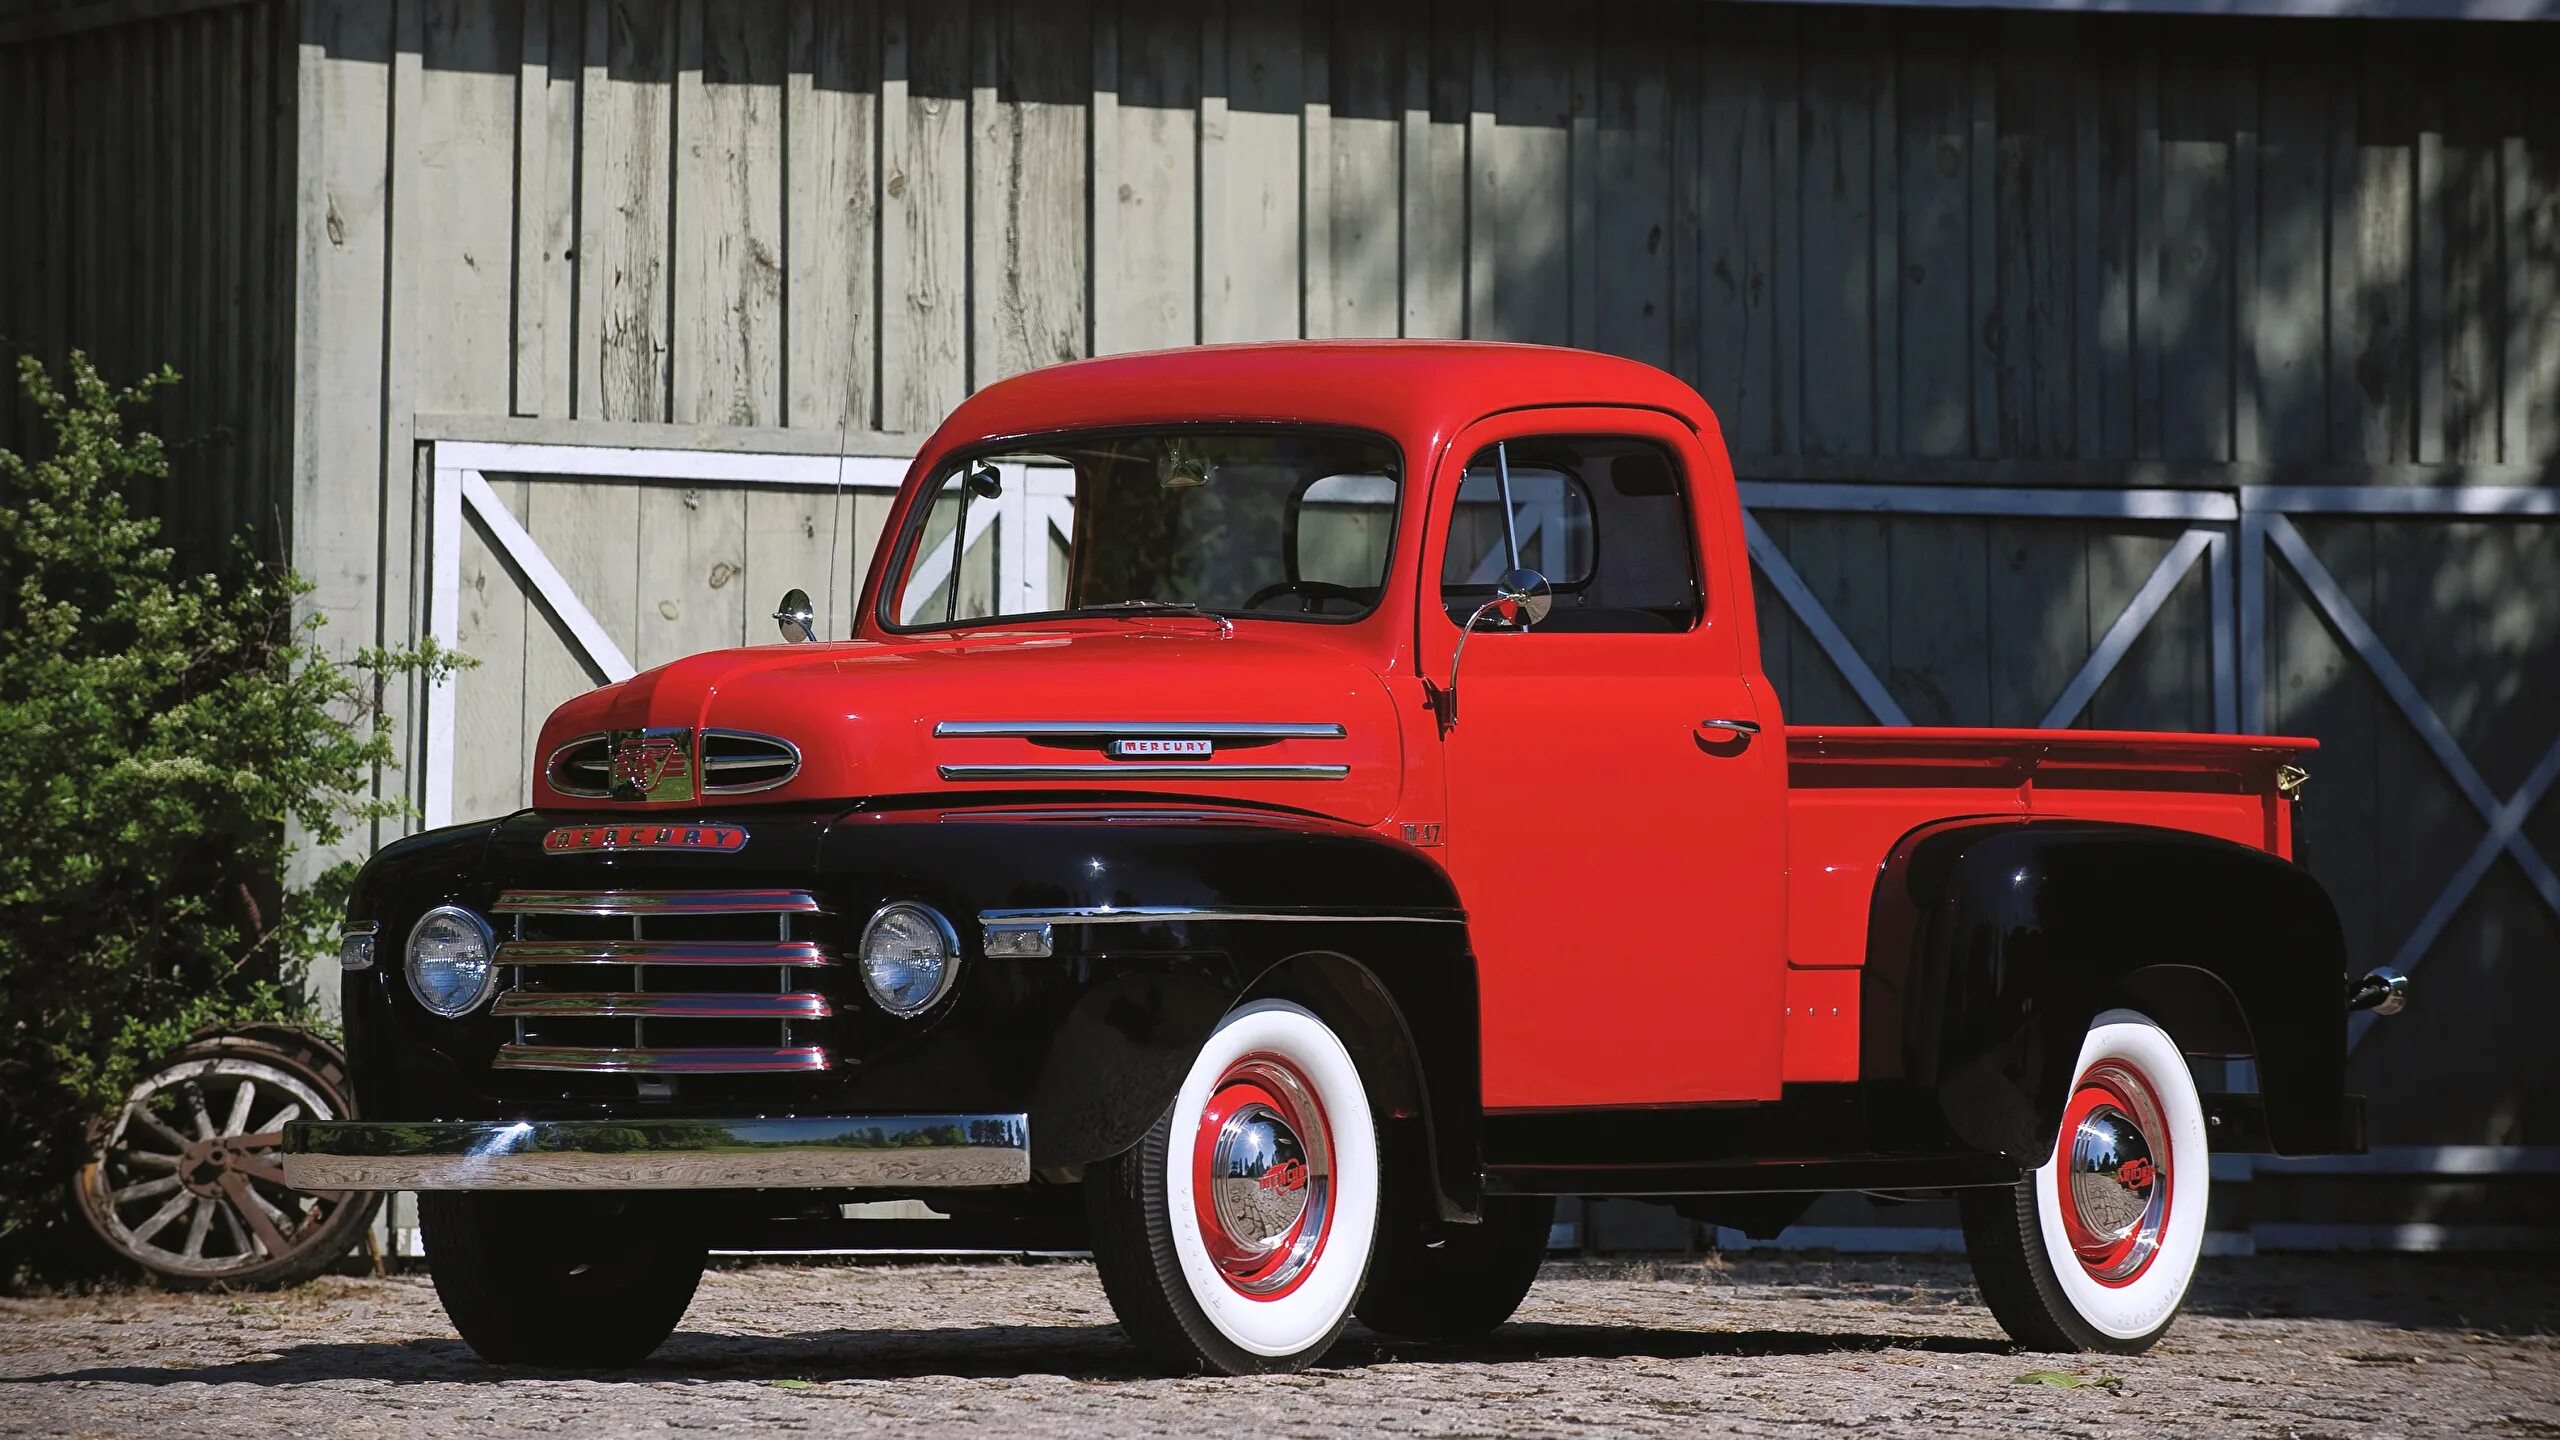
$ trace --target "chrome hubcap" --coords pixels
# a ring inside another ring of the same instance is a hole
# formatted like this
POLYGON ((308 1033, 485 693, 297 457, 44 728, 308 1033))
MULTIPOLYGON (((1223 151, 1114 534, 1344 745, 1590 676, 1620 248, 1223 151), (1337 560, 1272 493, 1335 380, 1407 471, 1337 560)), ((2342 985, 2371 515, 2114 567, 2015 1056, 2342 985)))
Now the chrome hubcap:
POLYGON ((2069 1179, 2078 1211, 2093 1236, 2113 1242, 2131 1235, 2138 1229, 2159 1185, 2148 1142, 2131 1118, 2111 1105, 2099 1104, 2075 1128, 2069 1164, 2069 1179))
POLYGON ((1302 1141, 1279 1113, 1257 1102, 1242 1105, 1221 1127, 1211 1161, 1214 1197, 1226 1235, 1248 1250, 1264 1255, 1284 1241, 1303 1215, 1308 1204, 1308 1175, 1302 1141))
POLYGON ((2124 1285, 2138 1277, 2161 1247, 2174 1192, 2164 1112, 2147 1078, 2127 1064, 2111 1060, 2095 1065, 2083 1076, 2070 1102, 2057 1168, 2060 1206, 2069 1242, 2086 1273, 2103 1284, 2124 1285))
POLYGON ((1194 1149, 1195 1211, 1204 1243, 1223 1278, 1237 1291, 1252 1298, 1273 1298, 1294 1286, 1314 1266, 1326 1237, 1331 1179, 1331 1152, 1324 1113, 1311 1088, 1293 1064, 1275 1055, 1254 1055, 1239 1060, 1222 1076, 1201 1116, 1194 1149))

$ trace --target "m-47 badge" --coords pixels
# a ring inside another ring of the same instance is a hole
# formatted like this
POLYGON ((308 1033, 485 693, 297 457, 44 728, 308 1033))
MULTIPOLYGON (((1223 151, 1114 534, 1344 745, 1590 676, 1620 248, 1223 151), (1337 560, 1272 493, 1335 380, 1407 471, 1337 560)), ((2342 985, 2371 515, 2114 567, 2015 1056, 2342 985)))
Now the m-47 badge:
POLYGON ((661 727, 612 731, 609 793, 616 800, 643 802, 681 802, 696 799, 691 728, 661 727))

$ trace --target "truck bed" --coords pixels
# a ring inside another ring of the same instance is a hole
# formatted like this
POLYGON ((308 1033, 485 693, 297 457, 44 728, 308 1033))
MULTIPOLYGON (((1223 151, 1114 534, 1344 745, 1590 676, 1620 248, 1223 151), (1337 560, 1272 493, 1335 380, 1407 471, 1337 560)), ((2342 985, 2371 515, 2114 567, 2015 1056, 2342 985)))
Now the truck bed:
POLYGON ((2206 834, 2291 857, 2291 804, 2278 795, 2277 772, 2317 746, 2309 738, 2080 730, 1877 727, 1790 727, 1787 736, 1789 767, 1789 963, 1786 1073, 1789 1080, 1854 1079, 1858 969, 1865 960, 1868 918, 1878 867, 1900 837, 1935 820, 1971 816, 2041 816, 2119 821, 2206 834))

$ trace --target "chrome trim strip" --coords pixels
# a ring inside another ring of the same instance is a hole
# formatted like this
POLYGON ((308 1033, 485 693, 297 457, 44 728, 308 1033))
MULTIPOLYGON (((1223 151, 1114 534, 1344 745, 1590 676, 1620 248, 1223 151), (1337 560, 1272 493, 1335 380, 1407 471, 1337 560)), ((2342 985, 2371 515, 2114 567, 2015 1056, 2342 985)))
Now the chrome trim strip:
POLYGON ((798 746, 786 738, 763 733, 723 729, 706 729, 697 741, 702 793, 731 795, 755 793, 780 787, 796 778, 802 768, 804 757, 798 746), (715 759, 709 754, 709 743, 715 736, 778 746, 787 753, 787 770, 779 778, 740 785, 710 784, 710 777, 719 771, 756 768, 785 764, 783 756, 760 759, 733 756, 715 759))
POLYGON ((686 1120, 633 1118, 595 1121, 398 1123, 307 1120, 286 1125, 282 1160, 286 1183, 307 1190, 601 1190, 752 1188, 960 1188, 1026 1184, 1030 1178, 1027 1116, 1019 1113, 686 1120))
POLYGON ((1124 761, 1088 764, 1050 763, 941 765, 938 772, 944 781, 1011 779, 1158 779, 1187 778, 1289 780, 1340 780, 1349 776, 1348 764, 1240 764, 1203 762, 1132 763, 1124 761))
POLYGON ((500 966, 612 965, 833 967, 839 963, 832 948, 814 941, 639 941, 547 940, 501 942, 493 962, 500 966))
POLYGON ((1146 924, 1192 922, 1373 923, 1467 924, 1465 912, 1419 910, 1401 913, 1310 907, 1259 909, 1233 907, 1169 906, 1111 906, 982 910, 978 917, 983 926, 1146 924))
POLYGON ((504 891, 492 907, 492 913, 594 916, 704 915, 790 913, 822 913, 823 907, 805 890, 730 890, 504 891))
POLYGON ((748 1047, 622 1048, 576 1047, 508 1043, 500 1046, 491 1064, 492 1069, 575 1073, 649 1075, 787 1073, 821 1072, 831 1068, 831 1057, 822 1046, 748 1047))
POLYGON ((1318 722, 1203 722, 1181 721, 1063 722, 1054 721, 945 721, 935 724, 934 738, 1112 739, 1117 738, 1190 738, 1215 740, 1344 739, 1347 732, 1342 724, 1318 722))
POLYGON ((751 993, 679 992, 560 992, 509 990, 499 994, 491 1013, 498 1018, 766 1019, 781 1020, 824 1019, 834 1014, 826 996, 811 992, 751 993))

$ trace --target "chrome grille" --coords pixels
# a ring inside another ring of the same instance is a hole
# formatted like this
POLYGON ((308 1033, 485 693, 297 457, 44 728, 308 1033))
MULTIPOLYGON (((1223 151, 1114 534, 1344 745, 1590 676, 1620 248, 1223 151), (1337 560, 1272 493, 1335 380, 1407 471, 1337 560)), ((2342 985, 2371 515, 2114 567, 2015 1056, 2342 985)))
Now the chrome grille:
POLYGON ((578 737, 555 749, 546 762, 545 775, 552 787, 563 794, 588 798, 608 797, 612 763, 610 734, 596 733, 578 737))
POLYGON ((801 763, 800 751, 790 742, 774 736, 717 729, 704 731, 701 743, 701 790, 707 794, 742 794, 772 789, 786 783, 797 773, 801 763))
POLYGON ((504 984, 491 1013, 513 1023, 514 1033, 492 1061, 494 1069, 649 1077, 825 1071, 834 1059, 806 1028, 835 1014, 831 998, 812 986, 816 976, 840 963, 831 945, 792 932, 825 912, 806 891, 757 889, 685 891, 507 891, 491 909, 512 926, 495 957, 504 984))

